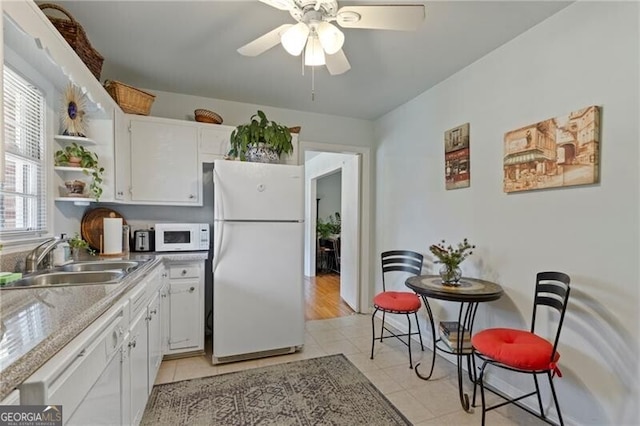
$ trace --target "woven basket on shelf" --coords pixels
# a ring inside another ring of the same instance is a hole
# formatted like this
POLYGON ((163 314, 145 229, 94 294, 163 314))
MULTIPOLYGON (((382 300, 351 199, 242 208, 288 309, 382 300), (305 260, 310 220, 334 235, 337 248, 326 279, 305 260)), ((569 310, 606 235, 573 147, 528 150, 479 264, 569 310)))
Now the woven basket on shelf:
POLYGON ((290 133, 299 134, 301 130, 301 126, 296 126, 294 127, 289 127, 289 129, 290 133))
POLYGON ((65 15, 68 19, 51 17, 48 14, 47 17, 61 34, 76 53, 89 69, 95 77, 99 80, 104 59, 91 45, 82 26, 62 7, 51 3, 43 3, 38 6, 44 12, 45 9, 54 9, 59 11, 65 15))
POLYGON ((125 113, 128 113, 142 115, 149 115, 152 104, 155 98, 155 95, 149 93, 115 80, 106 80, 104 86, 107 91, 118 104, 125 113))
POLYGON ((221 116, 214 112, 204 109, 194 109, 195 120, 199 122, 218 124, 222 124, 223 120, 221 116))

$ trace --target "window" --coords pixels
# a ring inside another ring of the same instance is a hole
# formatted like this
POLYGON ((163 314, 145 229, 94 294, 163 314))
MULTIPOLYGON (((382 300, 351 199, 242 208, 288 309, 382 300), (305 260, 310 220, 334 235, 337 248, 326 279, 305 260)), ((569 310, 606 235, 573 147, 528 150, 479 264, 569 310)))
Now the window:
POLYGON ((5 168, 3 184, 0 188, 0 240, 20 239, 46 234, 46 188, 44 176, 46 171, 45 160, 45 101, 43 92, 5 65, 3 73, 4 91, 3 95, 4 119, 5 168))

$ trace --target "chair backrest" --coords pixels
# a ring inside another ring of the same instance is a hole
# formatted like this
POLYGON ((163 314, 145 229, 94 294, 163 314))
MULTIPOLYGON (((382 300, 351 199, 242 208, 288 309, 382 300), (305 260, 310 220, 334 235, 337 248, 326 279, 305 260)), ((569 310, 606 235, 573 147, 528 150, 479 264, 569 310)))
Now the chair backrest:
POLYGON ((416 252, 405 250, 395 250, 393 251, 386 251, 381 254, 382 275, 383 291, 386 291, 385 276, 388 272, 397 271, 406 272, 413 276, 420 275, 422 269, 423 259, 423 255, 416 252))
POLYGON ((557 311, 560 315, 555 333, 552 359, 554 358, 558 343, 566 310, 570 291, 570 276, 561 272, 538 272, 536 279, 536 283, 534 304, 531 327, 531 332, 535 332, 535 324, 539 306, 547 306, 557 311))

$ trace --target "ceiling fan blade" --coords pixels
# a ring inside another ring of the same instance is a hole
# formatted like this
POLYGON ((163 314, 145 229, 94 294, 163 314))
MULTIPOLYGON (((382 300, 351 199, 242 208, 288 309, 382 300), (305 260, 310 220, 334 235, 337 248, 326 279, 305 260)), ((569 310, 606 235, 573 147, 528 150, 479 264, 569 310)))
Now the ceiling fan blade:
POLYGON ((277 9, 287 11, 295 7, 296 7, 295 2, 292 0, 258 0, 277 9))
POLYGON ((372 5, 368 6, 345 6, 338 10, 337 17, 337 23, 344 28, 355 28, 410 31, 415 30, 421 25, 425 18, 425 9, 424 5, 395 5, 391 6, 383 5, 372 5))
POLYGON ((351 68, 350 64, 341 48, 339 51, 332 55, 325 55, 326 66, 328 70, 331 75, 338 75, 342 74, 346 72, 351 68))
POLYGON ((291 24, 284 24, 261 36, 236 50, 244 56, 256 56, 272 48, 280 43, 282 34, 292 26, 291 24))

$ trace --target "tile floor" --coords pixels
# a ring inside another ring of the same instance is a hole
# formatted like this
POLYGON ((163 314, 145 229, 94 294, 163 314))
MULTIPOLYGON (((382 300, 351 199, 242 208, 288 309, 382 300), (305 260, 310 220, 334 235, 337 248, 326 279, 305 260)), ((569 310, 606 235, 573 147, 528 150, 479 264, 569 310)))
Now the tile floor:
MULTIPOLYGON (((414 371, 408 368, 407 347, 395 339, 385 339, 383 343, 376 342, 374 361, 370 359, 371 341, 371 316, 356 314, 350 316, 306 322, 306 340, 303 350, 294 354, 212 366, 210 348, 206 355, 162 362, 155 384, 166 383, 207 376, 338 353, 342 353, 415 425, 481 425, 481 410, 478 406, 472 414, 464 412, 459 403, 455 365, 438 356, 433 376, 429 381, 423 381, 416 376, 414 371)), ((537 425, 545 423, 517 408, 507 406, 487 413, 487 423, 494 425, 537 425)), ((431 354, 427 348, 422 353, 417 342, 412 348, 414 362, 430 362, 431 354)), ((471 398, 472 388, 467 381, 465 389, 471 398)), ((496 401, 496 397, 489 393, 489 401, 496 401)))

